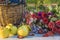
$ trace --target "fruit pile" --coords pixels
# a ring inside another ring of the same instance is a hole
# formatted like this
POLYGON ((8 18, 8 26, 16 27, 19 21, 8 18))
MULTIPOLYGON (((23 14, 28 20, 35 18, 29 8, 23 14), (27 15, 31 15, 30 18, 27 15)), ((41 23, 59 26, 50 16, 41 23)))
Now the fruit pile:
POLYGON ((5 27, 0 27, 0 38, 6 38, 11 37, 17 34, 17 27, 11 24, 9 24, 5 27))
POLYGON ((0 38, 6 38, 11 37, 17 35, 17 37, 21 39, 22 38, 29 36, 34 36, 34 34, 44 34, 42 35, 43 37, 54 36, 56 34, 60 35, 60 13, 56 12, 56 10, 52 10, 52 12, 50 7, 50 11, 45 12, 47 11, 45 10, 46 11, 42 10, 38 11, 39 12, 26 12, 26 14, 23 14, 21 23, 19 24, 21 25, 16 26, 11 23, 6 25, 7 26, 0 26, 0 38))
POLYGON ((45 34, 41 36, 44 36, 42 37, 54 36, 54 34, 60 34, 60 21, 59 16, 56 15, 51 12, 45 13, 47 12, 41 11, 37 13, 35 13, 31 12, 26 14, 24 19, 26 20, 22 21, 22 22, 17 28, 16 26, 12 24, 8 24, 4 27, 1 26, 0 29, 0 38, 6 38, 11 37, 17 35, 19 35, 16 37, 20 38, 23 38, 27 36, 34 36, 34 34, 45 34))
POLYGON ((31 29, 29 25, 25 24, 19 25, 19 27, 18 28, 12 24, 8 24, 8 25, 5 26, 7 27, 0 26, 0 38, 7 38, 18 35, 18 38, 23 38, 29 35, 29 33, 31 29))

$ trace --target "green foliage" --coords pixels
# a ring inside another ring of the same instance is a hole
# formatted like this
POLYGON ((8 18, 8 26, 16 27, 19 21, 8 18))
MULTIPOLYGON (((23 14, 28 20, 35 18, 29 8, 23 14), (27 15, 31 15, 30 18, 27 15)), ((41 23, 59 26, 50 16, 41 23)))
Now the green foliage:
POLYGON ((45 10, 45 7, 42 5, 40 5, 39 8, 41 10, 45 10))
POLYGON ((60 4, 60 0, 44 0, 43 2, 46 4, 51 4, 56 3, 60 4))
POLYGON ((26 0, 27 3, 35 3, 37 1, 35 0, 26 0))
POLYGON ((43 0, 44 4, 51 4, 51 0, 44 0, 44 2, 43 0))
POLYGON ((34 7, 28 6, 27 5, 27 9, 30 11, 34 11, 31 9, 34 9, 34 7))
POLYGON ((27 3, 35 3, 40 1, 40 3, 48 4, 55 3, 59 3, 60 5, 60 0, 26 0, 27 3))
MULTIPOLYGON (((50 5, 48 4, 52 4, 56 3, 54 4, 58 3, 60 6, 60 0, 26 0, 27 4, 29 4, 27 3, 35 4, 35 6, 33 7, 30 6, 30 7, 27 5, 27 8, 30 10, 35 8, 38 12, 40 9, 45 10, 45 8, 40 5, 46 4, 50 5)), ((53 13, 55 11, 57 11, 53 9, 53 13)))

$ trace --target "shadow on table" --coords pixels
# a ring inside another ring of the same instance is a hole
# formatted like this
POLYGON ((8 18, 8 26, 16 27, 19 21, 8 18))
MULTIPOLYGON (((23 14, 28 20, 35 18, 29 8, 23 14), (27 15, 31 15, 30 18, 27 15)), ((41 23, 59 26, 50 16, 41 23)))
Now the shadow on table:
MULTIPOLYGON (((31 38, 38 37, 42 37, 44 35, 42 34, 35 34, 35 36, 28 36, 25 38, 31 38)), ((60 37, 60 35, 55 34, 54 36, 49 36, 52 37, 60 37)), ((14 37, 9 37, 12 38, 17 38, 17 36, 12 36, 14 37)))

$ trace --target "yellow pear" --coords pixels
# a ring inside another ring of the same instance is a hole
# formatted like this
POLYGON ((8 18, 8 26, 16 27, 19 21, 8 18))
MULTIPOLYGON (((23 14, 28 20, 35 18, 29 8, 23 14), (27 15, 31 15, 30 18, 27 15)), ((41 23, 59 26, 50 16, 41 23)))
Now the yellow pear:
POLYGON ((28 36, 29 32, 29 28, 27 28, 31 26, 23 25, 22 26, 18 28, 18 35, 23 36, 23 37, 28 36))

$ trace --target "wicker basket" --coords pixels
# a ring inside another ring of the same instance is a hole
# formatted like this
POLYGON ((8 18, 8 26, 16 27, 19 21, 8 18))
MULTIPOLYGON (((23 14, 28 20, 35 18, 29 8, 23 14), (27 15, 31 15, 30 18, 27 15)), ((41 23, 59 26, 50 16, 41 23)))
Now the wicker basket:
POLYGON ((0 24, 4 26, 8 24, 9 23, 11 23, 17 25, 20 23, 21 16, 24 10, 24 6, 23 5, 11 6, 6 6, 0 5, 0 24))

